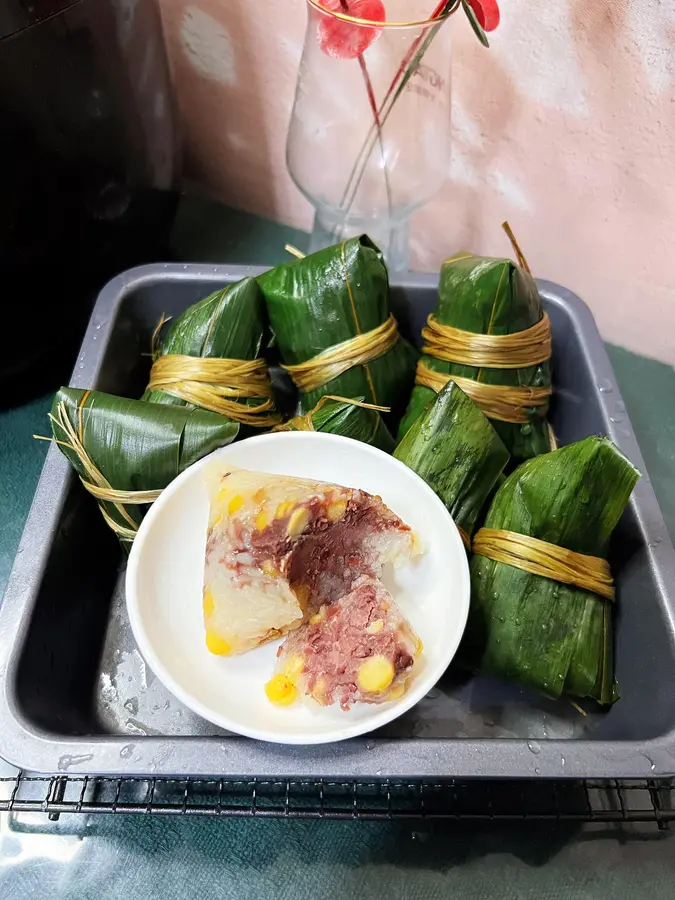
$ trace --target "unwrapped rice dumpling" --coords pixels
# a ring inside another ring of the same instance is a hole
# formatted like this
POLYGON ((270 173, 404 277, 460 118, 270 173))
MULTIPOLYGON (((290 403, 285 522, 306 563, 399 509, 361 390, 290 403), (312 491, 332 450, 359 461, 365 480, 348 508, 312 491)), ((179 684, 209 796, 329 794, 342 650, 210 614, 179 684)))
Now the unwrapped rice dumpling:
POLYGON ((338 703, 344 711, 357 702, 380 703, 400 698, 405 692, 422 649, 422 644, 384 586, 373 579, 363 578, 333 604, 324 606, 305 624, 291 633, 279 650, 276 673, 264 688, 268 699, 278 705, 289 705, 298 697, 310 697, 324 707, 338 703))
POLYGON ((471 567, 472 593, 469 621, 460 656, 475 670, 532 687, 554 698, 564 694, 608 704, 617 698, 613 664, 613 586, 606 559, 610 539, 640 474, 609 439, 592 437, 525 462, 505 480, 494 497, 484 525, 474 537, 471 567))
POLYGON ((366 236, 348 240, 299 260, 280 265, 259 277, 259 283, 266 300, 270 323, 282 361, 300 391, 300 412, 307 412, 326 394, 350 398, 362 397, 369 403, 388 407, 393 411, 387 422, 398 422, 413 384, 417 353, 398 333, 396 322, 390 312, 388 274, 380 252, 366 236))
POLYGON ((421 476, 447 506, 467 545, 476 523, 477 517, 509 460, 509 454, 494 428, 476 405, 453 381, 449 381, 411 426, 394 452, 394 456, 421 476))
POLYGON ((237 654, 279 637, 317 611, 322 604, 336 601, 362 576, 379 577, 384 563, 412 555, 414 542, 410 528, 385 506, 381 499, 359 490, 330 484, 237 469, 225 470, 215 460, 207 473, 210 507, 205 566, 203 603, 207 648, 219 655, 237 654))
POLYGON ((512 456, 517 459, 526 459, 551 450, 551 441, 547 418, 548 402, 551 391, 550 334, 535 281, 528 272, 508 259, 491 258, 462 254, 445 262, 441 270, 437 307, 423 332, 424 344, 413 393, 399 431, 401 438, 449 377, 453 377, 484 411, 512 456), (498 337, 515 336, 516 347, 511 339, 506 347, 473 340, 473 335, 498 337), (529 359, 539 359, 536 364, 522 364, 529 359))

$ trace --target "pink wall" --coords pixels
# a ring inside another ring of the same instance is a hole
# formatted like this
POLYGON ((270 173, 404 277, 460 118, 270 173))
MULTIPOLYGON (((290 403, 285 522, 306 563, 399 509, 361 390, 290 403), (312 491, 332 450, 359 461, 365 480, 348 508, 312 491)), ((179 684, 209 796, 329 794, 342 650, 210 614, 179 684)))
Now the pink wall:
MULTIPOLYGON (((675 2, 671 0, 557 0, 537 5, 530 0, 502 0, 503 23, 488 52, 479 46, 461 15, 455 21, 453 156, 448 161, 448 181, 432 204, 416 216, 413 234, 414 251, 420 268, 432 269, 459 247, 496 255, 509 253, 499 224, 508 217, 536 274, 562 283, 581 294, 592 307, 606 339, 675 364, 675 2)), ((190 173, 228 203, 303 227, 310 226, 310 210, 290 180, 284 164, 285 138, 304 30, 306 0, 161 0, 185 128, 190 173)))

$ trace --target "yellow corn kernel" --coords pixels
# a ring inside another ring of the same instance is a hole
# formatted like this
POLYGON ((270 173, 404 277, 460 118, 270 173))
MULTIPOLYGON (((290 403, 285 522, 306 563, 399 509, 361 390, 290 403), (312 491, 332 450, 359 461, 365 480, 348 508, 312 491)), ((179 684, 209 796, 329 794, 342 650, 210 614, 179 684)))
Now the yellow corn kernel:
POLYGON ((381 618, 370 623, 366 629, 366 633, 370 635, 374 635, 379 633, 383 630, 384 626, 384 622, 381 618))
POLYGON ((276 508, 275 518, 279 519, 288 516, 296 505, 293 501, 284 501, 276 508))
POLYGON ((266 493, 264 488, 259 488, 252 496, 252 498, 255 503, 261 504, 266 498, 266 493))
POLYGON ((423 644, 422 640, 418 637, 415 655, 418 657, 422 654, 423 650, 423 644))
POLYGON ((322 703, 326 700, 327 694, 327 687, 325 679, 321 676, 316 682, 312 691, 312 696, 317 702, 322 703))
POLYGON ((325 618, 326 612, 326 607, 324 606, 319 609, 320 610, 309 618, 309 623, 313 625, 320 623, 325 618))
POLYGON ((293 585, 292 588, 298 602, 303 611, 306 609, 310 594, 310 587, 304 584, 293 585))
POLYGON ((226 656, 231 654, 232 650, 231 646, 225 639, 210 631, 206 631, 206 644, 207 648, 213 655, 226 656))
POLYGON ((379 655, 368 658, 360 667, 357 676, 358 684, 362 691, 369 693, 379 693, 387 689, 391 684, 395 675, 394 667, 390 660, 383 656, 379 655))
POLYGON ((347 504, 346 500, 340 500, 332 503, 327 507, 326 513, 327 517, 330 522, 335 522, 342 518, 345 513, 347 508, 347 504))
POLYGON ((213 614, 214 608, 214 599, 211 590, 205 590, 203 597, 203 610, 204 616, 208 618, 213 614))
POLYGON ((284 674, 294 685, 297 681, 297 678, 302 674, 304 667, 304 661, 302 657, 303 656, 295 655, 288 659, 284 667, 284 674))
POLYGON ((294 684, 284 675, 274 675, 266 684, 264 690, 269 701, 277 705, 284 706, 289 705, 294 702, 297 696, 297 690, 294 684))
POLYGON ((242 495, 236 495, 229 501, 228 508, 228 514, 233 515, 241 508, 244 502, 242 495))
POLYGON ((274 563, 272 559, 264 560, 261 566, 262 572, 266 575, 270 577, 279 577, 280 573, 278 569, 274 563))
POLYGON ((262 531, 267 527, 268 523, 268 517, 267 513, 263 510, 256 515, 255 521, 257 530, 262 531))
POLYGON ((394 686, 391 690, 388 696, 388 700, 397 700, 401 698, 405 693, 406 689, 406 683, 401 683, 394 686))
POLYGON ((308 509, 304 507, 301 507, 294 510, 290 517, 287 528, 287 536, 291 538, 295 538, 299 537, 308 525, 310 518, 310 513, 308 509))

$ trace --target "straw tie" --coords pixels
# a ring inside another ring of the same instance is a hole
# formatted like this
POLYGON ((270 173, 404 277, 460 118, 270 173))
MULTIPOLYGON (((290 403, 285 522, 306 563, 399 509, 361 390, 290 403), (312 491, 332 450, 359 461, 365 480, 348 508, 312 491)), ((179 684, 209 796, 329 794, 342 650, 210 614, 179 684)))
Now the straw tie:
POLYGON ((549 579, 581 588, 610 601, 615 601, 615 589, 608 562, 603 559, 578 553, 548 542, 526 535, 499 529, 481 528, 473 538, 473 553, 549 579))

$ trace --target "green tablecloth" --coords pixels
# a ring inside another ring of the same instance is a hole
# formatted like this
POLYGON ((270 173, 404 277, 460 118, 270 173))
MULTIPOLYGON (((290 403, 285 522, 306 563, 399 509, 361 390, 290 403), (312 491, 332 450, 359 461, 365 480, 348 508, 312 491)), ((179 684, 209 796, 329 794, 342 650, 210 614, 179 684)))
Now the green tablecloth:
MULTIPOLYGON (((416 831, 403 824, 205 820, 136 816, 65 817, 57 824, 27 816, 12 820, 0 816, 0 897, 4 900, 23 900, 26 896, 104 900, 108 898, 238 898, 356 898, 383 897, 408 900, 457 897, 467 900, 497 897, 501 900, 585 900, 631 896, 658 900, 675 897, 675 843, 651 829, 559 829, 521 824, 488 827, 444 826, 416 831)), ((610 346, 610 356, 671 536, 675 539, 675 370, 610 346)), ((303 247, 307 236, 248 215, 224 212, 208 203, 183 204, 174 230, 177 255, 184 259, 269 264, 282 260, 286 241, 303 247)), ((33 432, 48 433, 46 415, 52 398, 46 397, 0 415, 0 592, 1 596, 46 450, 45 445, 31 439, 33 432)))

